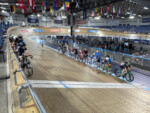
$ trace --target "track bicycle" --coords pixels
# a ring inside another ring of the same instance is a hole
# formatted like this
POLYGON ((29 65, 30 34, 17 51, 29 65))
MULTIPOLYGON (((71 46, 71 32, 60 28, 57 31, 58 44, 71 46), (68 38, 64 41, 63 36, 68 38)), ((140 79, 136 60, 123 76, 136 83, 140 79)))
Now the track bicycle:
MULTIPOLYGON (((132 82, 134 79, 134 77, 132 73, 128 68, 127 71, 124 73, 122 77, 126 79, 128 82, 132 82)), ((122 74, 122 70, 119 68, 117 68, 117 70, 116 68, 114 72, 117 77, 120 77, 122 74)))

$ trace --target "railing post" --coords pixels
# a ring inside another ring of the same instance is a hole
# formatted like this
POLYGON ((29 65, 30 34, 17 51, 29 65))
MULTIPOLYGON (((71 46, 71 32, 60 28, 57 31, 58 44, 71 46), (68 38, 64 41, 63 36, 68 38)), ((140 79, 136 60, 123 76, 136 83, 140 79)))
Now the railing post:
POLYGON ((30 83, 26 83, 26 84, 21 85, 17 90, 18 99, 19 107, 22 108, 21 96, 20 96, 22 89, 24 89, 30 86, 30 83))
POLYGON ((14 65, 13 64, 13 60, 15 60, 15 58, 11 59, 11 66, 13 70, 14 65))
POLYGON ((17 81, 16 72, 21 72, 21 69, 16 69, 13 73, 14 78, 14 82, 15 86, 17 85, 17 81))
POLYGON ((11 54, 14 52, 10 52, 9 55, 11 60, 11 54))

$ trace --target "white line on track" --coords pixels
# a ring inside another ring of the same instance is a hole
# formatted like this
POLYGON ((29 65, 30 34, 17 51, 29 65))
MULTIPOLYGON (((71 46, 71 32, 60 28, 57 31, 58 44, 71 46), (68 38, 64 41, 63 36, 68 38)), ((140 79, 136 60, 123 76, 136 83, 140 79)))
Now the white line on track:
POLYGON ((56 81, 40 80, 30 80, 30 82, 32 85, 32 87, 37 88, 67 88, 65 87, 70 88, 143 88, 143 86, 130 84, 128 83, 109 83, 93 82, 86 82, 70 81, 56 81))

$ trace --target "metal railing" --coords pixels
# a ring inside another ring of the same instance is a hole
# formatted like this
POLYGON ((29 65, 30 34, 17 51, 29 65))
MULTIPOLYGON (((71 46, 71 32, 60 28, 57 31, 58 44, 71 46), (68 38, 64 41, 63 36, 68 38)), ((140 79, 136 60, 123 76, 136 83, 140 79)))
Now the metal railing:
POLYGON ((90 55, 91 54, 96 52, 96 50, 99 50, 101 54, 101 57, 104 58, 106 57, 106 55, 112 56, 111 57, 113 61, 113 62, 120 63, 128 60, 129 61, 130 61, 133 66, 136 67, 146 70, 150 71, 150 60, 149 58, 145 58, 138 56, 126 54, 118 52, 116 52, 112 51, 99 48, 86 46, 87 45, 77 44, 77 47, 80 49, 87 49, 90 55))
POLYGON ((11 49, 8 47, 9 56, 10 56, 12 70, 14 68, 13 63, 13 62, 15 59, 19 67, 19 68, 14 71, 13 74, 14 80, 14 84, 17 85, 17 79, 16 74, 17 72, 21 72, 22 75, 25 81, 25 84, 24 84, 20 86, 19 87, 17 90, 18 100, 20 109, 21 107, 22 109, 21 94, 22 89, 24 89, 28 88, 30 92, 37 107, 40 113, 46 113, 46 111, 41 103, 34 90, 32 87, 32 86, 28 80, 25 74, 22 69, 19 61, 17 57, 12 48, 11 49), (13 54, 15 58, 12 58, 11 55, 13 54))

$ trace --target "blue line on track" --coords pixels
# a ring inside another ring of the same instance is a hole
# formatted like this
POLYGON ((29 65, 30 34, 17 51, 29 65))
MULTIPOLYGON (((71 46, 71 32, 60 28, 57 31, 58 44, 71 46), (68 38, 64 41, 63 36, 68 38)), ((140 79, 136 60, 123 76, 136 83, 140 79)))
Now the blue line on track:
POLYGON ((61 81, 57 81, 60 83, 66 88, 70 88, 70 87, 66 85, 61 81))

